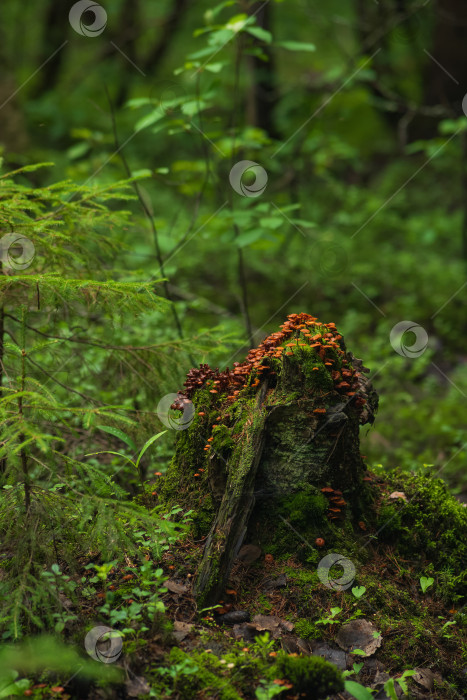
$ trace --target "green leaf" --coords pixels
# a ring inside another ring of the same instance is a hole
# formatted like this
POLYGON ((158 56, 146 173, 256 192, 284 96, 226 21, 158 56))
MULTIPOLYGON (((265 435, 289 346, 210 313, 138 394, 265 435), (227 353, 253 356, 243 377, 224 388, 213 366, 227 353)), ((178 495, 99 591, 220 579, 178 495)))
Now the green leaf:
POLYGON ((114 436, 125 442, 135 453, 137 449, 135 444, 132 439, 128 436, 121 430, 115 427, 111 426, 97 426, 97 428, 114 436))
POLYGON ((366 656, 366 652, 360 649, 355 649, 350 652, 350 653, 355 655, 366 656))
POLYGON ((165 114, 163 110, 159 107, 157 109, 153 110, 150 114, 146 115, 137 122, 135 126, 135 131, 140 131, 157 122, 164 118, 165 114))
POLYGON ((182 109, 182 113, 189 117, 192 117, 200 112, 206 108, 206 103, 201 100, 189 100, 183 104, 182 109))
POLYGON ((219 62, 215 63, 208 63, 208 64, 204 66, 204 70, 206 70, 213 73, 219 73, 226 64, 223 62, 219 62))
POLYGON ((360 684, 354 681, 346 680, 344 683, 345 690, 351 695, 358 700, 373 700, 373 696, 371 692, 366 688, 360 684))
POLYGON ((395 688, 394 678, 390 678, 384 685, 384 689, 387 694, 391 699, 392 700, 398 700, 397 695, 395 688))
POLYGON ((408 686, 405 680, 405 678, 411 677, 417 672, 414 670, 405 670, 401 677, 397 678, 396 679, 396 680, 400 686, 405 695, 409 694, 408 693, 408 686))
POLYGON ((249 17, 246 13, 242 13, 234 16, 224 25, 225 29, 236 32, 242 31, 246 26, 250 25, 255 22, 255 17, 249 17))
POLYGON ((89 151, 91 147, 89 143, 84 142, 80 142, 75 144, 69 148, 66 152, 66 154, 70 160, 74 160, 83 156, 89 151))
POLYGON ((166 430, 163 431, 151 437, 145 444, 141 450, 138 456, 136 463, 136 467, 138 468, 140 460, 145 452, 153 442, 154 442, 164 434, 168 431, 166 430))
POLYGON ((251 244, 262 238, 263 234, 262 230, 255 230, 240 234, 235 240, 236 245, 241 248, 251 244))
POLYGON ((206 21, 209 21, 214 18, 225 8, 236 4, 236 0, 226 0, 213 8, 206 11, 205 16, 206 21))
MULTIPOLYGON (((9 698, 13 696, 24 696, 24 691, 28 689, 30 685, 30 681, 24 678, 11 684, 6 687, 0 688, 0 698, 9 698)), ((3 681, 0 679, 0 683, 3 681)))
POLYGON ((85 456, 92 456, 102 454, 112 454, 120 457, 126 460, 135 466, 136 466, 134 462, 128 457, 124 454, 112 451, 100 451, 98 452, 85 454, 85 456))
POLYGON ((420 585, 423 593, 425 593, 428 588, 433 585, 434 581, 434 578, 421 576, 420 581, 420 585))
POLYGON ((365 586, 361 586, 359 587, 353 587, 351 590, 352 594, 358 599, 362 597, 366 591, 366 587, 365 586))
POLYGON ((270 44, 273 38, 271 32, 268 31, 260 27, 254 26, 246 28, 246 32, 250 34, 264 42, 270 44))
POLYGON ((283 48, 290 51, 302 51, 311 52, 317 50, 314 44, 302 42, 292 41, 279 41, 281 42, 276 42, 276 46, 283 48))
POLYGON ((279 217, 269 216, 271 217, 264 217, 260 219, 260 225, 266 228, 272 229, 273 230, 277 229, 281 226, 286 222, 285 218, 279 217))
POLYGON ((143 168, 132 172, 132 178, 139 179, 150 177, 152 174, 151 170, 147 168, 143 168))

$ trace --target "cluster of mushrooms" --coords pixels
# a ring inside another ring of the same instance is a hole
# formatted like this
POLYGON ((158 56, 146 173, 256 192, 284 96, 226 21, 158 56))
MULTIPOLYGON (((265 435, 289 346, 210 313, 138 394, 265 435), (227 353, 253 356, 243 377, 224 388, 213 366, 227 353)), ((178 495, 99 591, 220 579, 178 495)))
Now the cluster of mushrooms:
MULTIPOLYGON (((209 392, 214 396, 218 395, 227 401, 234 402, 244 387, 248 385, 253 388, 259 385, 261 376, 265 373, 276 374, 264 359, 269 358, 280 359, 283 355, 291 357, 298 348, 307 347, 313 348, 331 375, 336 391, 349 397, 356 408, 361 410, 367 402, 367 378, 362 376, 362 372, 368 372, 361 362, 345 351, 342 337, 338 332, 334 323, 322 324, 317 318, 306 313, 289 315, 279 331, 271 334, 255 349, 250 350, 244 362, 235 362, 232 369, 226 368, 223 372, 204 363, 188 372, 183 391, 178 392, 177 397, 172 405, 172 409, 183 411, 196 391, 204 387, 209 387, 209 392), (340 362, 335 359, 336 354, 340 362)), ((320 367, 316 366, 312 370, 319 371, 320 367)), ((324 408, 316 411, 325 412, 324 408)))

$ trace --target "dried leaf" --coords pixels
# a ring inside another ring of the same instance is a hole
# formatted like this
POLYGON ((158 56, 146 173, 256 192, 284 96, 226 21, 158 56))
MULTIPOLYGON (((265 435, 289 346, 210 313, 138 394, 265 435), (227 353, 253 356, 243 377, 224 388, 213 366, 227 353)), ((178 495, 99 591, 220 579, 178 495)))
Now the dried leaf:
POLYGON ((374 654, 381 645, 382 641, 381 635, 377 632, 376 628, 370 621, 359 619, 344 625, 339 631, 336 640, 343 651, 350 652, 357 649, 364 651, 366 656, 374 654), (378 636, 374 636, 376 632, 378 636))
POLYGON ((164 586, 171 592, 177 594, 182 594, 187 592, 188 588, 186 585, 180 584, 175 582, 175 581, 168 579, 170 580, 168 580, 164 582, 164 586))

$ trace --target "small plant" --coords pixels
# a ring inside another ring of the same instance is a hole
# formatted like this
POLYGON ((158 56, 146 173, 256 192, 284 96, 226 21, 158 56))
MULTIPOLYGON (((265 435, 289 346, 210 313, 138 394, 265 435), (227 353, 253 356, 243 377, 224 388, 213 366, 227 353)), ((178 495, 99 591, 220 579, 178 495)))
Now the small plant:
MULTIPOLYGON (((76 583, 67 577, 62 573, 58 564, 53 563, 50 571, 46 570, 41 572, 41 577, 48 586, 52 594, 56 597, 72 597, 76 588, 76 583)), ((59 612, 51 613, 55 621, 54 627, 54 631, 58 633, 63 631, 67 623, 77 620, 77 616, 68 612, 66 607, 62 606, 59 612)))
MULTIPOLYGON (((448 621, 442 626, 441 630, 442 636, 447 639, 449 639, 455 636, 447 631, 450 626, 454 626, 456 625, 456 621, 448 621)), ((440 619, 445 619, 441 617, 440 619)))
POLYGON ((422 576, 420 579, 420 585, 423 593, 425 593, 426 592, 428 588, 432 586, 434 582, 434 578, 430 577, 426 577, 422 576))
POLYGON ((359 587, 352 587, 351 591, 355 598, 359 599, 363 596, 366 591, 367 590, 365 586, 361 586, 359 587))
MULTIPOLYGON (((138 474, 143 488, 144 488, 144 474, 140 464, 142 457, 148 448, 158 439, 168 431, 164 430, 148 439, 141 449, 135 461, 134 461, 129 457, 122 453, 108 450, 90 453, 84 456, 92 456, 102 454, 112 454, 120 457, 124 459, 134 467, 138 474)), ((127 443, 132 448, 136 449, 133 442, 123 431, 113 428, 110 426, 101 426, 102 429, 119 437, 127 443)))
MULTIPOLYGON (((345 680, 345 691, 358 700, 372 700, 374 696, 370 690, 355 681, 349 680, 345 680)), ((344 672, 344 677, 346 672, 344 672)), ((352 672, 347 672, 348 673, 352 672)))
POLYGON ((330 624, 336 624, 340 621, 333 619, 343 611, 340 607, 332 607, 329 616, 327 617, 322 618, 314 623, 317 624, 327 625, 330 624))
POLYGON ((270 638, 268 631, 263 634, 255 637, 255 642, 251 645, 251 649, 259 655, 265 662, 268 658, 268 657, 273 650, 275 645, 275 640, 270 638))
POLYGON ((398 700, 397 693, 395 687, 395 681, 399 684, 404 694, 404 695, 408 695, 408 687, 405 679, 414 675, 416 671, 412 670, 405 670, 401 677, 395 678, 390 678, 383 686, 386 693, 392 700, 398 700))
MULTIPOLYGON (((28 176, 44 165, 31 165, 0 176, 2 227, 17 233, 29 253, 10 274, 0 274, 0 325, 1 369, 0 396, 0 423, 3 429, 0 444, 0 538, 2 546, 13 552, 7 577, 0 577, 0 638, 12 640, 44 628, 60 631, 68 620, 58 594, 65 579, 50 567, 60 561, 64 572, 89 550, 98 550, 105 561, 135 548, 130 532, 124 530, 129 517, 146 524, 158 520, 128 500, 128 493, 109 476, 106 467, 82 461, 70 444, 77 428, 87 430, 103 417, 136 426, 136 422, 126 416, 124 402, 109 400, 103 391, 99 397, 79 392, 80 381, 93 392, 96 388, 80 371, 85 364, 87 326, 80 329, 82 342, 62 326, 62 319, 83 319, 90 308, 106 329, 126 315, 162 311, 167 303, 154 292, 154 280, 148 283, 126 272, 124 279, 113 280, 96 260, 110 261, 124 245, 116 234, 129 222, 130 211, 118 211, 113 201, 134 199, 129 190, 132 180, 110 185, 76 185, 69 181, 38 187, 28 184, 28 176), (76 364, 70 380, 60 371, 72 358, 76 364)), ((104 342, 92 342, 95 362, 103 367, 109 340, 108 334, 104 342)), ((2 249, 2 266, 7 250, 2 249)))
POLYGON ((175 692, 177 688, 177 684, 183 676, 189 676, 197 673, 199 669, 198 665, 189 658, 185 658, 179 662, 168 667, 161 667, 157 668, 157 673, 162 676, 168 676, 173 682, 172 688, 168 691, 170 695, 175 692))
POLYGON ((123 635, 128 634, 137 636, 151 629, 149 625, 153 625, 158 615, 163 615, 165 608, 160 596, 168 590, 162 585, 166 579, 161 568, 154 569, 153 562, 146 562, 137 568, 127 569, 137 576, 138 585, 120 595, 119 592, 107 591, 105 604, 99 608, 100 612, 108 617, 110 626, 115 627, 125 625, 119 630, 123 635))
POLYGON ((29 680, 24 678, 17 680, 19 675, 18 671, 14 670, 9 670, 0 676, 0 699, 6 698, 10 698, 13 696, 19 696, 24 695, 24 691, 28 689, 31 684, 29 680))
POLYGON ((255 694, 256 700, 270 700, 277 695, 281 694, 284 690, 291 689, 293 686, 290 684, 285 683, 287 682, 270 681, 262 679, 260 681, 260 685, 256 689, 255 694))
POLYGON ((363 660, 362 662, 358 664, 353 662, 352 667, 352 671, 343 671, 342 674, 346 679, 348 675, 349 676, 353 676, 355 674, 357 677, 363 667, 363 660))

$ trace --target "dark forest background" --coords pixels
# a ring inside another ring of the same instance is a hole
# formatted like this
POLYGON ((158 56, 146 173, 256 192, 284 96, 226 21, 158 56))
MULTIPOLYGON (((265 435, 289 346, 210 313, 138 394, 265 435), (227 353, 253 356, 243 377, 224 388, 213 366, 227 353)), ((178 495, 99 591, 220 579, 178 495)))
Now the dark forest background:
MULTIPOLYGON (((91 262, 85 274, 103 282, 152 282, 157 295, 170 299, 170 305, 116 319, 120 308, 85 312, 67 299, 59 312, 56 306, 29 313, 27 325, 58 343, 39 349, 27 371, 70 410, 64 422, 51 412, 40 419, 65 439, 67 454, 76 457, 103 446, 108 437, 95 429, 106 409, 114 413, 103 421, 126 430, 140 443, 164 427, 155 412, 162 397, 179 389, 190 366, 203 362, 222 367, 242 358, 249 347, 277 328, 288 313, 306 311, 338 326, 351 350, 371 368, 381 405, 375 427, 362 437, 368 464, 440 473, 459 494, 467 490, 465 431, 467 379, 466 327, 467 201, 467 121, 462 104, 467 91, 467 4, 461 0, 271 0, 265 3, 174 0, 113 0, 105 5, 107 25, 94 36, 84 36, 70 26, 68 2, 2 0, 0 11, 0 140, 4 172, 41 162, 54 164, 17 176, 23 187, 46 188, 64 179, 96 190, 135 175, 127 222, 108 229, 112 244, 103 250, 90 220, 79 243, 91 262), (257 162, 267 173, 267 187, 260 197, 242 197, 230 186, 229 171, 241 159, 257 162), (390 330, 405 319, 421 326, 428 334, 428 349, 416 358, 400 356, 390 344, 390 330)), ((172 452, 173 431, 155 445, 155 464, 164 465, 172 452)), ((16 342, 18 317, 6 308, 4 319, 5 340, 16 342)), ((20 274, 39 273, 48 269, 47 254, 41 262, 20 274)), ((4 350, 3 383, 8 386, 8 349, 4 350)), ((81 17, 86 27, 95 20, 91 10, 81 17)), ((41 251, 39 229, 34 244, 41 251)), ((115 214, 123 205, 112 201, 115 214)))

